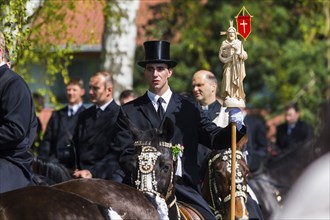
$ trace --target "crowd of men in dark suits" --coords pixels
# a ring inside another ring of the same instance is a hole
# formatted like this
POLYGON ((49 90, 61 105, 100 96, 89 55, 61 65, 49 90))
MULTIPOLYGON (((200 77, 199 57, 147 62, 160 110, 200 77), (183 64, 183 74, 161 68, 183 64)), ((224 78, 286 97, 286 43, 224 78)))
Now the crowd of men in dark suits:
MULTIPOLYGON (((39 156, 52 161, 61 163, 71 170, 76 178, 102 178, 127 183, 135 165, 132 161, 135 156, 134 140, 127 123, 128 120, 141 130, 147 130, 153 128, 162 128, 165 117, 171 119, 174 123, 174 134, 171 143, 185 146, 182 162, 182 172, 176 185, 176 195, 178 199, 191 205, 195 208, 207 219, 215 219, 214 215, 200 193, 201 168, 199 155, 208 153, 198 153, 199 143, 212 149, 224 149, 231 145, 231 129, 229 123, 234 121, 237 125, 237 142, 246 134, 243 115, 239 108, 227 108, 224 126, 218 126, 212 122, 220 112, 221 104, 213 98, 211 103, 203 103, 203 97, 202 90, 194 89, 194 93, 196 100, 171 91, 168 81, 172 74, 177 62, 170 59, 170 43, 166 41, 149 41, 144 43, 145 59, 137 64, 144 69, 144 75, 148 85, 148 90, 143 96, 136 98, 120 107, 114 100, 112 95, 113 81, 111 74, 104 72, 98 72, 91 76, 89 83, 89 97, 93 105, 87 109, 83 106, 82 98, 85 92, 82 80, 78 78, 72 78, 67 85, 66 90, 68 105, 61 109, 53 112, 47 126, 43 140, 39 148, 39 156), (157 114, 160 109, 163 113, 157 114)), ((24 81, 5 64, 3 57, 5 47, 1 43, 0 90, 1 97, 0 122, 0 193, 33 184, 30 166, 34 156, 28 150, 34 136, 37 123, 30 91, 24 81), (10 87, 11 80, 16 83, 15 88, 10 87), (1 181, 5 179, 15 179, 15 181, 1 181), (5 167, 8 172, 2 172, 5 167), (8 178, 15 174, 15 178, 8 178)), ((206 77, 211 86, 207 87, 215 94, 217 82, 213 74, 209 72, 203 71, 195 74, 201 78, 193 80, 193 87, 199 87, 206 77)))

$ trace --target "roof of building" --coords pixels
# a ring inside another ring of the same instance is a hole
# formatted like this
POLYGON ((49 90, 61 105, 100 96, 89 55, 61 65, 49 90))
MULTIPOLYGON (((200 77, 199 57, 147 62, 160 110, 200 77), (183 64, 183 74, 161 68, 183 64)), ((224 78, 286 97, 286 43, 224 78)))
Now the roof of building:
MULTIPOLYGON (((68 36, 73 37, 78 46, 80 51, 96 52, 101 50, 102 36, 104 29, 103 2, 104 1, 86 0, 79 0, 75 2, 76 11, 77 13, 73 14, 71 10, 67 9, 67 15, 65 19, 68 29, 68 36), (71 15, 73 18, 71 19, 71 15)), ((138 30, 137 37, 136 41, 138 45, 142 45, 145 40, 147 40, 144 34, 145 32, 143 27, 147 24, 148 19, 151 19, 153 15, 151 11, 148 10, 149 6, 157 4, 164 2, 169 2, 169 0, 140 0, 139 9, 137 15, 136 21, 138 26, 138 30)), ((62 38, 59 44, 64 45, 68 39, 62 38)))

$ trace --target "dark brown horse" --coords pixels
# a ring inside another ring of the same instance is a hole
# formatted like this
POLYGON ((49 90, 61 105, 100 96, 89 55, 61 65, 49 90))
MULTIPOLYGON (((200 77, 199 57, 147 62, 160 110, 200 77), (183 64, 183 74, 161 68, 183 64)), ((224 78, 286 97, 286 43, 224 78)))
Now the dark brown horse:
MULTIPOLYGON (((94 179, 72 179, 72 176, 66 168, 60 164, 52 163, 36 157, 33 166, 34 171, 40 175, 41 175, 42 179, 53 188, 66 192, 72 193, 89 200, 102 205, 106 207, 110 207, 120 215, 122 219, 139 219, 143 220, 147 218, 157 219, 159 216, 156 209, 143 194, 143 193, 127 185, 108 180, 92 178, 94 179)), ((42 184, 45 182, 38 181, 42 184)))
POLYGON ((127 185, 110 181, 111 180, 98 179, 92 178, 94 179, 76 179, 61 183, 53 185, 52 187, 63 191, 73 193, 92 201, 107 207, 110 207, 120 215, 122 219, 141 219, 141 220, 150 218, 154 219, 158 219, 159 217, 157 210, 155 208, 144 195, 143 193, 127 185))
MULTIPOLYGON (((231 155, 232 157, 231 148, 226 150, 215 150, 211 153, 209 158, 208 169, 206 170, 204 179, 202 185, 202 190, 203 198, 208 202, 211 209, 214 213, 217 219, 230 219, 231 201, 230 203, 231 197, 231 155)), ((236 153, 236 176, 235 181, 236 185, 235 196, 235 219, 249 219, 248 212, 246 207, 247 193, 247 177, 249 170, 247 166, 246 162, 241 151, 237 150, 236 153)))
POLYGON ((45 186, 31 186, 7 192, 0 194, 0 220, 36 220, 69 219, 79 219, 83 220, 98 219, 112 219, 111 214, 112 210, 110 208, 99 205, 76 195, 45 186))

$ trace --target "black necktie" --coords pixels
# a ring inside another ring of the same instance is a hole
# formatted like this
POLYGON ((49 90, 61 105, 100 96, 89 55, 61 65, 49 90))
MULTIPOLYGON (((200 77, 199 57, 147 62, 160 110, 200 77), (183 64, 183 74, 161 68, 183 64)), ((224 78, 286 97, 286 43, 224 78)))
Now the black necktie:
POLYGON ((158 105, 158 108, 157 113, 160 119, 162 120, 164 116, 164 110, 162 106, 162 102, 164 102, 164 99, 161 97, 159 97, 157 101, 158 105))
POLYGON ((96 118, 99 118, 101 115, 103 111, 101 108, 97 108, 96 111, 96 118))
POLYGON ((72 117, 74 114, 74 112, 72 108, 69 108, 69 117, 72 117))
POLYGON ((288 126, 287 134, 290 135, 291 135, 293 128, 293 126, 289 125, 288 126))

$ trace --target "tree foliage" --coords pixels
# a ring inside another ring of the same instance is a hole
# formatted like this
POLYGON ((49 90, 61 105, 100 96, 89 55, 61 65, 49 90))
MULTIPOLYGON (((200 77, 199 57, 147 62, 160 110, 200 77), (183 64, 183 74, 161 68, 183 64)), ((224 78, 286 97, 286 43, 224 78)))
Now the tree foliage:
MULTIPOLYGON (((69 36, 67 30, 70 28, 64 20, 66 19, 71 20, 75 9, 74 0, 69 0, 64 2, 60 1, 42 1, 42 5, 37 5, 27 12, 27 4, 33 4, 37 1, 19 0, 12 1, 6 0, 1 0, 1 8, 0 12, 3 19, 0 28, 4 33, 6 37, 6 44, 10 52, 12 63, 12 67, 28 82, 30 86, 38 82, 44 82, 45 85, 52 86, 57 76, 61 74, 66 83, 68 79, 68 74, 67 67, 73 58, 72 53, 72 46, 75 42, 73 38, 69 36), (36 79, 30 72, 32 70, 27 67, 35 65, 45 67, 41 70, 43 74, 36 79), (63 38, 68 40, 65 43, 59 44, 63 38)), ((44 95, 47 94, 51 97, 51 102, 56 103, 56 99, 50 90, 42 89, 39 92, 44 95)))
MULTIPOLYGON (((120 20, 127 17, 126 12, 120 9, 117 0, 86 0, 82 3, 74 0, 54 1, 14 0, 16 1, 4 0, 0 0, 0 14, 3 19, 0 28, 4 33, 6 37, 8 47, 10 51, 12 63, 12 67, 27 81, 31 88, 35 88, 43 95, 49 95, 51 103, 58 104, 56 98, 50 89, 56 83, 58 78, 63 79, 65 85, 69 79, 68 67, 71 63, 75 54, 79 49, 77 41, 72 34, 72 30, 76 30, 78 25, 74 16, 84 14, 76 4, 84 4, 84 10, 94 10, 97 5, 101 4, 103 14, 105 22, 104 27, 105 31, 103 35, 103 41, 108 33, 112 33, 112 35, 121 34, 120 20), (38 75, 31 73, 31 67, 37 67, 42 74, 38 75), (40 83, 44 83, 47 87, 39 88, 40 83), (27 5, 35 5, 28 11, 27 5)), ((93 30, 85 29, 79 34, 89 37, 90 41, 95 41, 95 36, 93 30)), ((104 55, 107 51, 106 44, 102 41, 102 62, 105 63, 104 55)), ((116 63, 115 67, 121 66, 121 63, 116 63)), ((87 18, 85 22, 94 22, 87 18)), ((104 69, 102 65, 99 69, 104 69)))
POLYGON ((223 68, 218 58, 219 47, 225 36, 218 35, 222 31, 226 31, 229 26, 229 20, 235 20, 236 15, 244 4, 252 16, 252 32, 249 37, 244 43, 244 47, 249 56, 245 63, 247 75, 244 81, 244 86, 247 97, 247 104, 262 107, 270 107, 274 113, 282 112, 284 105, 291 101, 297 101, 302 108, 306 120, 317 126, 316 117, 320 103, 329 100, 328 90, 329 86, 329 51, 329 2, 320 0, 310 1, 306 0, 296 1, 292 0, 288 1, 221 1, 214 0, 202 1, 191 1, 177 0, 152 7, 155 18, 149 21, 146 30, 150 37, 172 41, 172 57, 178 61, 178 65, 175 69, 171 81, 172 89, 179 92, 191 91, 191 76, 197 69, 208 69, 215 73, 221 81, 223 68))
MULTIPOLYGON (((318 112, 318 107, 321 102, 329 100, 329 81, 330 55, 329 24, 330 20, 329 9, 329 1, 318 0, 312 1, 307 0, 231 1, 210 0, 206 1, 194 1, 177 0, 151 6, 154 15, 145 28, 150 39, 164 39, 172 42, 171 56, 180 64, 175 68, 171 83, 172 89, 178 92, 191 91, 191 82, 192 74, 199 69, 208 69, 215 73, 220 81, 222 77, 223 66, 218 59, 218 50, 225 36, 220 36, 220 31, 226 31, 229 26, 229 20, 233 20, 244 3, 252 16, 252 32, 243 45, 249 56, 245 63, 247 75, 244 82, 248 105, 270 107, 274 113, 282 112, 283 105, 290 101, 297 101, 303 108, 304 115, 307 120, 316 124, 315 116, 318 112)), ((37 81, 52 85, 56 77, 61 74, 64 80, 68 79, 67 66, 73 58, 73 46, 75 42, 67 32, 69 28, 65 19, 72 19, 76 9, 74 0, 58 1, 44 1, 31 12, 26 11, 26 4, 39 1, 17 0, 0 0, 0 14, 3 19, 0 24, 0 28, 6 36, 15 70, 25 78, 31 86, 37 81), (26 66, 41 63, 45 64, 44 74, 37 79, 33 78, 26 66), (62 39, 68 39, 62 44, 58 44, 62 39)), ((113 20, 108 17, 115 8, 115 0, 107 0, 104 6, 105 20, 115 24, 120 18, 117 13, 113 20)), ((140 94, 145 91, 145 84, 139 68, 134 75, 134 89, 140 94)), ((136 55, 137 60, 143 60, 143 48, 138 48, 136 55)), ((51 91, 41 91, 44 94, 51 91)), ((52 95, 52 102, 56 101, 52 95)))

